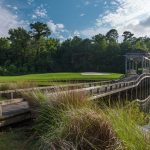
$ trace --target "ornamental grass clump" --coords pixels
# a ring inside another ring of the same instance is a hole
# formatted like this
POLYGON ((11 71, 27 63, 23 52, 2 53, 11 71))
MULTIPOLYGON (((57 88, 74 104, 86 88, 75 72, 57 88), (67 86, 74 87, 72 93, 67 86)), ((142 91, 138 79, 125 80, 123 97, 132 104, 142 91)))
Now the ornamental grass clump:
POLYGON ((87 96, 85 93, 75 92, 70 92, 54 93, 57 94, 52 96, 46 95, 42 95, 40 92, 36 93, 35 92, 30 94, 30 104, 35 106, 31 108, 39 108, 34 110, 38 111, 35 121, 34 130, 38 138, 39 149, 47 149, 56 150, 54 149, 67 150, 94 150, 113 149, 121 145, 119 140, 118 140, 114 131, 113 130, 111 125, 105 116, 105 114, 99 110, 97 108, 93 102, 89 101, 87 96), (31 101, 35 101, 32 104, 31 101), (37 105, 34 104, 37 103, 37 105))
POLYGON ((108 107, 104 110, 107 115, 108 119, 109 119, 111 124, 112 124, 113 128, 117 135, 118 139, 119 139, 123 142, 124 148, 124 149, 131 150, 149 150, 150 148, 150 139, 147 138, 150 133, 147 132, 146 135, 148 136, 145 136, 145 134, 142 130, 141 124, 142 125, 147 122, 144 120, 146 119, 146 115, 144 115, 144 113, 140 111, 138 104, 135 102, 131 102, 129 103, 123 107, 122 106, 118 104, 117 106, 112 109, 113 108, 108 107))
POLYGON ((102 101, 100 105, 93 101, 89 101, 88 95, 83 92, 73 92, 55 91, 51 94, 47 93, 44 94, 38 91, 29 94, 25 94, 28 101, 35 116, 33 130, 36 136, 37 142, 39 149, 44 150, 116 150, 114 149, 121 150, 125 149, 130 150, 150 150, 150 140, 148 134, 144 135, 139 125, 145 124, 145 114, 139 110, 139 106, 135 103, 117 103, 111 107, 112 106, 106 106, 102 101))
POLYGON ((81 109, 74 109, 64 112, 59 112, 59 113, 54 110, 49 111, 44 109, 44 113, 41 114, 38 119, 35 126, 35 130, 37 134, 38 136, 39 134, 39 142, 42 150, 43 149, 54 149, 79 150, 81 149, 86 150, 95 150, 112 149, 118 148, 121 144, 121 142, 117 139, 116 135, 108 121, 105 120, 105 118, 95 111, 91 109, 83 108, 81 109))
POLYGON ((116 135, 111 125, 106 118, 104 114, 99 111, 96 110, 83 108, 84 109, 77 110, 70 112, 69 111, 67 115, 68 117, 68 122, 67 127, 65 131, 66 134, 65 139, 66 141, 70 141, 77 150, 83 149, 84 150, 88 149, 97 150, 112 149, 112 150, 120 147, 121 146, 121 142, 118 140, 116 135))

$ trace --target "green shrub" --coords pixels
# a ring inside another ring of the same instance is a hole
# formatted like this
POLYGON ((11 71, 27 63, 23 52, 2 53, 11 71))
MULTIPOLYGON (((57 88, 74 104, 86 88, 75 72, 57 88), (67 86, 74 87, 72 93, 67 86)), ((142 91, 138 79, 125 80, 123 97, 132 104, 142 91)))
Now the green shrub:
POLYGON ((8 75, 16 75, 18 71, 17 67, 15 65, 11 65, 7 67, 8 75))
POLYGON ((109 108, 106 109, 105 112, 112 125, 114 130, 116 133, 118 138, 123 142, 125 149, 130 150, 149 150, 150 148, 150 140, 146 139, 144 135, 144 132, 143 134, 141 128, 139 125, 144 123, 145 120, 143 112, 140 112, 140 110, 137 104, 135 103, 130 103, 130 107, 128 103, 128 105, 124 107, 109 108))
POLYGON ((39 92, 34 92, 27 95, 30 105, 36 115, 34 130, 35 133, 38 138, 38 143, 39 149, 43 150, 56 150, 54 149, 63 150, 101 150, 106 149, 112 150, 116 149, 123 150, 121 149, 134 150, 150 150, 150 141, 148 137, 143 134, 141 129, 139 125, 144 123, 144 114, 139 110, 138 105, 133 103, 129 103, 124 106, 121 104, 117 104, 116 107, 106 107, 100 108, 93 102, 89 101, 87 96, 83 93, 76 93, 62 92, 58 93, 58 90, 54 95, 48 96, 39 92))
POLYGON ((0 76, 8 75, 8 70, 4 67, 0 67, 0 76))
POLYGON ((100 114, 95 107, 96 107, 92 102, 88 101, 87 96, 82 93, 68 93, 68 92, 60 94, 57 93, 54 97, 47 97, 46 95, 42 95, 40 92, 34 93, 27 94, 29 102, 32 107, 34 112, 37 111, 36 116, 36 120, 35 124, 34 129, 36 133, 39 138, 39 142, 42 149, 66 149, 70 150, 77 149, 103 149, 108 148, 113 149, 118 146, 118 141, 115 134, 112 130, 111 126, 104 116, 104 113, 100 114), (38 107, 40 109, 34 109, 38 107))

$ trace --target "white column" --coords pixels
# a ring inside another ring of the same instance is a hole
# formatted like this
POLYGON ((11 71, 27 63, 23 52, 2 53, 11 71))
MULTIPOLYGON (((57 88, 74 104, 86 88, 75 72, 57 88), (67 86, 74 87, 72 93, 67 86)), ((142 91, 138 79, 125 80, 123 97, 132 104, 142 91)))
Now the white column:
POLYGON ((130 73, 131 67, 131 60, 129 59, 128 58, 129 62, 128 60, 129 66, 128 70, 130 73))
POLYGON ((132 70, 134 70, 134 61, 132 59, 132 70))
POLYGON ((149 73, 150 71, 150 59, 149 61, 149 73))

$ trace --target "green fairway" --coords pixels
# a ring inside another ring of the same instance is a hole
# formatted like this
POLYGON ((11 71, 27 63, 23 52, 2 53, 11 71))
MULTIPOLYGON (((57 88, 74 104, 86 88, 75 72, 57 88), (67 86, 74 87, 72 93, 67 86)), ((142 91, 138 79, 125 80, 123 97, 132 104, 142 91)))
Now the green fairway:
POLYGON ((106 74, 98 75, 83 75, 80 73, 47 73, 43 74, 33 74, 17 76, 0 76, 0 82, 7 82, 24 81, 34 81, 40 83, 44 83, 42 84, 54 81, 60 81, 64 80, 70 82, 68 81, 76 80, 80 81, 81 80, 108 80, 117 79, 121 77, 122 75, 123 74, 112 73, 108 74, 104 75, 106 74))

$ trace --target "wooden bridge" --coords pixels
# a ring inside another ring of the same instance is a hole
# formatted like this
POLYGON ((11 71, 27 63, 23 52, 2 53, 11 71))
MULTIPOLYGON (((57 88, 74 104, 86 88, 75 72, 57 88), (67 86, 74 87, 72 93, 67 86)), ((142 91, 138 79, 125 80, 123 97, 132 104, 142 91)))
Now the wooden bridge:
POLYGON ((5 91, 0 91, 1 96, 7 98, 8 98, 8 100, 2 101, 0 103, 0 127, 5 126, 14 123, 22 121, 30 118, 31 117, 30 110, 29 106, 27 101, 26 101, 21 97, 21 93, 24 92, 34 91, 39 90, 44 93, 51 97, 56 91, 58 92, 60 88, 61 90, 60 94, 66 92, 83 92, 89 95, 91 101, 92 100, 96 100, 96 99, 100 100, 102 99, 111 101, 120 100, 118 101, 131 100, 135 100, 139 102, 143 110, 148 113, 150 112, 150 74, 140 74, 142 75, 137 75, 130 77, 124 78, 119 80, 103 82, 95 82, 85 83, 75 84, 60 86, 54 86, 38 88, 21 89, 5 91))

